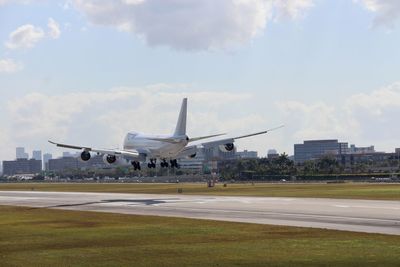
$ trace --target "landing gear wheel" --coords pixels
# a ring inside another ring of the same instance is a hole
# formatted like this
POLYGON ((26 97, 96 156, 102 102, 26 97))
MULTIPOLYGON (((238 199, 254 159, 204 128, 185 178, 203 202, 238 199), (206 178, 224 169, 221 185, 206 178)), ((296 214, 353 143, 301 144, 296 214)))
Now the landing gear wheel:
POLYGON ((175 168, 179 169, 180 167, 178 164, 176 159, 172 160, 170 160, 170 162, 171 168, 175 168))
POLYGON ((140 163, 136 161, 132 161, 131 163, 135 171, 137 170, 141 170, 141 168, 140 163))

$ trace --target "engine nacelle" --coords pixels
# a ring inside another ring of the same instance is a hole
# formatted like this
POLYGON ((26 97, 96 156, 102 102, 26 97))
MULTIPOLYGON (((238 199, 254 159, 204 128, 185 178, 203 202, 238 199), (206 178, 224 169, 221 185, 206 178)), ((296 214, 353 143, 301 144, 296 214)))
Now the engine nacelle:
POLYGON ((225 152, 229 152, 234 150, 234 144, 232 143, 226 143, 228 144, 220 145, 219 147, 221 151, 225 152))
POLYGON ((86 151, 83 151, 80 156, 80 160, 85 162, 90 160, 91 156, 90 152, 86 151))
POLYGON ((103 157, 103 162, 106 164, 113 164, 117 161, 117 157, 115 155, 111 155, 105 154, 103 157))

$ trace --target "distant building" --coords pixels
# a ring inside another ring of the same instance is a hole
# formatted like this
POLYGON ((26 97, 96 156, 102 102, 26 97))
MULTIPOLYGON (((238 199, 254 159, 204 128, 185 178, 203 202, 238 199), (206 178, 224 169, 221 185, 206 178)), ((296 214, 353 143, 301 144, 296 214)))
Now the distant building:
POLYGON ((253 151, 243 150, 245 151, 236 152, 236 158, 241 159, 253 159, 258 158, 258 153, 257 151, 253 151))
POLYGON ((194 171, 198 173, 202 173, 203 171, 203 167, 205 159, 204 151, 203 148, 198 148, 197 151, 196 156, 193 158, 183 158, 178 160, 178 163, 182 169, 194 171))
POLYGON ((203 149, 205 160, 206 161, 213 161, 228 160, 235 159, 236 157, 236 145, 232 151, 222 151, 219 146, 211 146, 209 147, 204 147, 203 149))
POLYGON ((72 153, 68 152, 63 152, 62 155, 63 158, 72 157, 74 156, 72 153))
POLYGON ((80 169, 79 161, 77 158, 71 157, 61 157, 63 158, 54 159, 50 159, 48 162, 48 170, 51 171, 57 172, 69 170, 76 170, 80 169))
POLYGON ((49 159, 48 164, 48 170, 51 171, 58 172, 65 171, 78 170, 90 168, 105 168, 115 166, 113 165, 109 165, 103 162, 103 156, 99 155, 94 155, 90 160, 86 162, 82 162, 82 161, 75 157, 64 157, 56 159, 49 159))
POLYGON ((296 163, 302 163, 309 160, 314 160, 319 158, 324 155, 337 155, 348 154, 349 150, 348 143, 343 142, 339 142, 335 139, 333 140, 308 140, 301 144, 294 144, 294 159, 296 163))
POLYGON ((336 158, 339 163, 345 166, 349 166, 360 163, 382 162, 395 159, 397 158, 397 154, 396 153, 374 152, 372 153, 365 153, 347 154, 337 155, 336 158))
POLYGON ((374 153, 376 152, 374 146, 364 147, 356 147, 353 143, 351 146, 350 144, 349 153, 352 154, 363 154, 374 153))
POLYGON ((27 174, 36 174, 41 172, 42 168, 42 162, 41 160, 29 159, 31 160, 21 158, 14 161, 3 161, 3 174, 6 175, 27 174))
POLYGON ((52 154, 46 153, 43 155, 43 159, 44 169, 47 170, 48 170, 48 164, 49 160, 53 158, 52 154))
POLYGON ((268 150, 267 154, 267 158, 270 159, 274 159, 279 158, 279 152, 278 154, 277 150, 273 149, 269 149, 271 150, 268 150))
POLYGON ((42 151, 38 150, 34 150, 32 153, 32 158, 36 160, 42 160, 42 151))
POLYGON ((28 159, 29 157, 28 153, 25 152, 25 148, 23 147, 17 147, 16 150, 16 159, 28 159))

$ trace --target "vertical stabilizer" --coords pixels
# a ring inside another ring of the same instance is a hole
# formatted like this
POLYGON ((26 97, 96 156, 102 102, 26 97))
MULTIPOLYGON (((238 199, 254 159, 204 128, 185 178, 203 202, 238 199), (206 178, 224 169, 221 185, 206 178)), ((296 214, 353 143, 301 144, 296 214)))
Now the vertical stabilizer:
POLYGON ((177 136, 186 135, 186 129, 187 111, 187 98, 184 98, 182 102, 182 103, 178 119, 176 127, 174 134, 174 136, 177 136))

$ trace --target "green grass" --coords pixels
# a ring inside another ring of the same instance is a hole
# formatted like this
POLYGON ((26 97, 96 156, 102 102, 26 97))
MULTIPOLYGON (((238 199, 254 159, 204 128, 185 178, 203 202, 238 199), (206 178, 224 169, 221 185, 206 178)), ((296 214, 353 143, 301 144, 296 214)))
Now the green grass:
POLYGON ((316 229, 250 224, 148 216, 138 216, 102 213, 0 206, 0 266, 400 266, 400 236, 358 233, 316 229))
POLYGON ((0 184, 0 190, 28 190, 51 191, 91 192, 135 193, 176 194, 179 187, 183 189, 183 194, 221 195, 230 196, 259 196, 282 197, 311 197, 334 198, 365 199, 392 200, 400 200, 400 184, 378 184, 356 183, 332 184, 253 184, 228 184, 227 188, 219 184, 213 188, 207 188, 204 183, 200 184, 187 183, 175 184, 130 184, 124 183, 114 184, 78 183, 80 184, 68 183, 61 183, 57 184, 51 183, 14 183, 12 184, 0 184))

